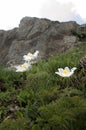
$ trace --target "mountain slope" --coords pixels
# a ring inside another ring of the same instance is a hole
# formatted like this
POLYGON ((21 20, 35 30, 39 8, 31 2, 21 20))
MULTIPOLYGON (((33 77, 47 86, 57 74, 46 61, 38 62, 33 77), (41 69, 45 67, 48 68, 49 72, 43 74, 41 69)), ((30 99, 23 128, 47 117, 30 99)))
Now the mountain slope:
POLYGON ((3 130, 13 130, 17 129, 24 130, 66 130, 70 129, 71 130, 86 130, 86 59, 85 61, 86 53, 86 47, 85 45, 77 48, 73 50, 71 50, 59 56, 52 57, 47 60, 42 60, 32 66, 32 70, 22 73, 18 73, 1 68, 0 73, 0 129, 3 130), (66 78, 60 77, 61 76, 55 74, 55 73, 59 67, 65 68, 63 67, 67 66, 70 68, 77 67, 77 69, 71 77, 66 78))

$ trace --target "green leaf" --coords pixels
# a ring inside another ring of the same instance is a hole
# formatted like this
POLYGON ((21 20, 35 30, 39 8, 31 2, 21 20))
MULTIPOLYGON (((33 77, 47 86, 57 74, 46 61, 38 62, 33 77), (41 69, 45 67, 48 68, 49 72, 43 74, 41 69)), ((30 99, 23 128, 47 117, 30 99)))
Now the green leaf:
POLYGON ((36 124, 32 127, 32 129, 30 130, 41 130, 39 126, 36 124))

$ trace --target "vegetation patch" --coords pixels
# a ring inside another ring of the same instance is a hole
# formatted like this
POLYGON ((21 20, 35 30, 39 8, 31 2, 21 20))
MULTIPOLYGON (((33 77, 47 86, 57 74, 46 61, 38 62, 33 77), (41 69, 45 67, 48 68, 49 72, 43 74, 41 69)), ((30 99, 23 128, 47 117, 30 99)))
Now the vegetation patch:
POLYGON ((86 130, 86 70, 85 66, 81 65, 80 62, 81 58, 85 56, 86 54, 86 46, 84 45, 72 50, 71 50, 61 55, 49 58, 46 62, 46 60, 41 60, 37 63, 33 65, 31 70, 24 72, 19 72, 19 73, 12 71, 7 70, 6 68, 0 67, 0 130, 70 130, 86 130), (71 68, 75 67, 77 68, 72 76, 68 77, 62 77, 54 73, 59 69, 57 68, 64 68, 68 66, 71 70, 71 68))

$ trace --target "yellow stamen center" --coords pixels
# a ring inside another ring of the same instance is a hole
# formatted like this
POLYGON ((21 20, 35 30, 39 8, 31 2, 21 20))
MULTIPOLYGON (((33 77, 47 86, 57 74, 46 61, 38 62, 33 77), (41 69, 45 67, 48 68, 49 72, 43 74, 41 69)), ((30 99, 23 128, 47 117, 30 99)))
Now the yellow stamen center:
POLYGON ((21 68, 23 69, 27 69, 27 66, 26 65, 22 65, 21 68))
POLYGON ((33 54, 28 54, 28 55, 31 59, 33 56, 33 54))
POLYGON ((68 75, 70 73, 66 70, 64 70, 63 73, 64 75, 68 75))

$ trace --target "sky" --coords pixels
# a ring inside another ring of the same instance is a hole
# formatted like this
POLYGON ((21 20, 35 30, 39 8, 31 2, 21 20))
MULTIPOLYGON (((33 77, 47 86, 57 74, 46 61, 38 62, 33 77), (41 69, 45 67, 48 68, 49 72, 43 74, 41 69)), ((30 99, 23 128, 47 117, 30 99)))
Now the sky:
POLYGON ((0 0, 0 30, 9 30, 19 26, 20 20, 24 17, 26 16, 31 17, 46 18, 55 21, 63 22, 70 21, 75 21, 79 24, 83 24, 86 23, 86 0, 0 0))

